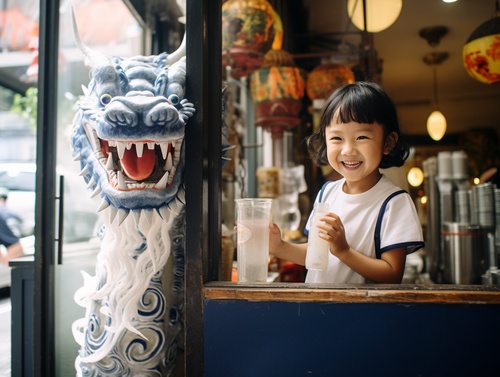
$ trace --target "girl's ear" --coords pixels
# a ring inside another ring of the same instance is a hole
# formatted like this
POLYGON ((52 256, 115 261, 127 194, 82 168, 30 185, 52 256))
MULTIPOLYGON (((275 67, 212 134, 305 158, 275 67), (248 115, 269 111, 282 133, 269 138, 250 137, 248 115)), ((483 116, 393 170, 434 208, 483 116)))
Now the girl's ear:
POLYGON ((384 152, 383 150, 384 155, 388 155, 393 149, 397 143, 398 139, 398 134, 395 132, 391 132, 387 137, 384 146, 384 152))

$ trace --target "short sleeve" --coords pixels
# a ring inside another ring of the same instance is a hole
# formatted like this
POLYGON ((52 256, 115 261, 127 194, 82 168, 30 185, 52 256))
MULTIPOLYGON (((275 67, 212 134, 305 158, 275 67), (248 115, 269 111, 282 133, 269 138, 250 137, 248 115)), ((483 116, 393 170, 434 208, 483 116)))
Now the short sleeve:
POLYGON ((384 212, 381 225, 380 238, 380 253, 397 248, 406 247, 408 254, 416 251, 424 246, 422 226, 418 217, 415 206, 409 194, 405 193, 394 197, 388 202, 384 212))

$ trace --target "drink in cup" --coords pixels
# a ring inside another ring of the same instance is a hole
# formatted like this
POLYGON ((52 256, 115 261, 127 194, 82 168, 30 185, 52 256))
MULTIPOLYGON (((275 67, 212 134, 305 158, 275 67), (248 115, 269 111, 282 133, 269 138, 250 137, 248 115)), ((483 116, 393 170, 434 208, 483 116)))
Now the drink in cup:
POLYGON ((324 271, 327 267, 328 263, 329 243, 321 238, 319 236, 319 231, 316 224, 319 222, 319 218, 328 212, 329 208, 328 203, 315 203, 313 215, 310 224, 306 260, 306 268, 310 270, 315 270, 324 271))
POLYGON ((238 282, 267 282, 269 250, 269 226, 271 218, 271 213, 272 199, 250 198, 244 199, 236 199, 237 252, 238 282))

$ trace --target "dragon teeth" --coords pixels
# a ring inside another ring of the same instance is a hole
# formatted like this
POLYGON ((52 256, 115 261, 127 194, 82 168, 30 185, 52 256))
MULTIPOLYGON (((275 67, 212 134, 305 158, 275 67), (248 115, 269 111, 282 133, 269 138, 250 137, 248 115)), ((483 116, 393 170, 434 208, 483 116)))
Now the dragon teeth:
POLYGON ((162 152, 162 156, 165 160, 166 159, 168 151, 168 147, 169 143, 161 143, 159 144, 162 152))
POLYGON ((168 176, 170 175, 168 171, 167 171, 160 180, 155 186, 155 188, 159 190, 163 190, 166 188, 168 181, 170 177, 168 176))
POLYGON ((165 164, 163 169, 166 171, 170 171, 171 170, 173 166, 172 155, 170 154, 169 153, 166 159, 165 164))
POLYGON ((117 141, 116 146, 118 153, 119 160, 123 158, 126 147, 125 143, 119 142, 118 143, 117 141))
POLYGON ((125 180, 123 173, 121 171, 117 171, 117 180, 119 189, 126 190, 128 188, 126 183, 125 180))
POLYGON ((108 158, 106 164, 106 169, 110 171, 113 170, 114 170, 114 166, 112 153, 111 152, 108 154, 108 158))
POLYGON ((142 143, 137 143, 136 145, 136 149, 137 157, 140 158, 142 157, 143 153, 144 144, 142 143))

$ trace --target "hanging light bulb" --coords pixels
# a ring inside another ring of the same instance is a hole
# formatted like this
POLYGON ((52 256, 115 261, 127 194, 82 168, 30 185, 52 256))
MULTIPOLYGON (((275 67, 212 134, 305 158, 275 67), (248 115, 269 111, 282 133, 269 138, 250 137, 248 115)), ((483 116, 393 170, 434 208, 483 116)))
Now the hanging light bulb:
POLYGON ((402 8, 402 0, 348 0, 347 7, 349 16, 351 20, 357 28, 364 31, 365 29, 365 14, 366 16, 366 30, 372 33, 379 32, 386 29, 392 25, 398 18, 402 8))
POLYGON ((412 167, 409 171, 407 175, 407 179, 411 186, 416 187, 418 187, 423 183, 424 179, 424 175, 422 170, 418 167, 412 167))
POLYGON ((427 131, 432 139, 438 141, 442 139, 445 134, 447 126, 447 122, 445 116, 438 110, 434 110, 430 115, 427 120, 427 131))
POLYGON ((436 66, 441 63, 448 58, 449 54, 445 52, 434 52, 428 54, 424 56, 423 61, 428 65, 433 65, 433 81, 434 103, 435 109, 430 115, 427 120, 427 131, 430 136, 433 140, 440 141, 445 134, 447 127, 447 122, 445 117, 438 108, 438 99, 437 76, 437 71, 436 66))

